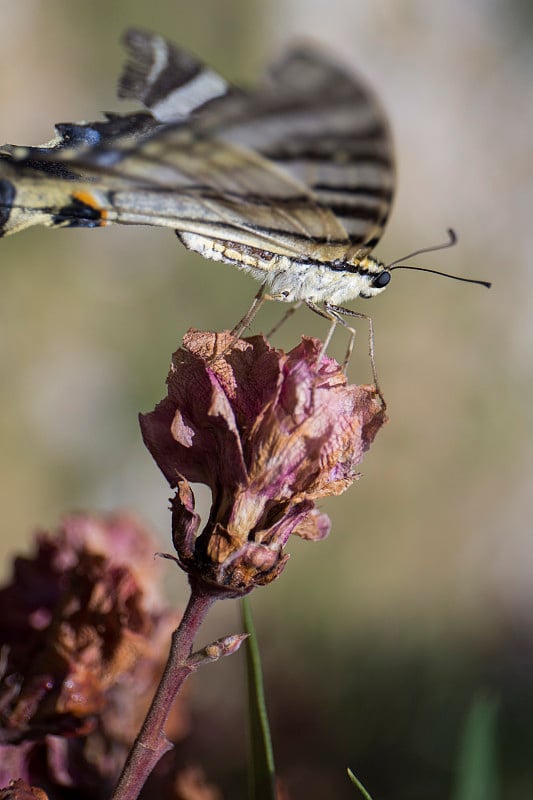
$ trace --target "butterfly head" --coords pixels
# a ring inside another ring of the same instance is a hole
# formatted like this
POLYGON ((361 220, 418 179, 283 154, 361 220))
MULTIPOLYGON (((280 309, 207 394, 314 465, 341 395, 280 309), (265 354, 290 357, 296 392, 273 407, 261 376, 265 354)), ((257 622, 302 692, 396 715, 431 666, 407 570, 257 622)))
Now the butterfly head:
POLYGON ((360 291, 361 298, 369 298, 377 296, 386 288, 390 281, 391 277, 391 273, 382 262, 370 256, 367 256, 361 260, 358 266, 359 275, 364 279, 364 284, 360 291))
POLYGON ((445 249, 454 245, 457 241, 457 237, 453 229, 448 229, 449 240, 441 244, 424 248, 415 251, 386 265, 370 256, 360 259, 356 266, 359 273, 364 279, 364 285, 360 292, 360 297, 367 298, 376 296, 390 283, 392 270, 405 269, 431 273, 461 281, 481 285, 490 288, 491 282, 467 278, 446 273, 430 268, 401 264, 400 262, 421 254, 445 249))

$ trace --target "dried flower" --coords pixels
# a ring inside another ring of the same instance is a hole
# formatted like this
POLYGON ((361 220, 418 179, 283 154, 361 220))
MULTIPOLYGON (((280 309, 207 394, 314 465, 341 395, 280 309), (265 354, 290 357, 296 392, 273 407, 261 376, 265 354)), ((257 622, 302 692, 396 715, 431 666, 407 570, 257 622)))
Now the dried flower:
POLYGON ((178 490, 172 501, 174 543, 180 566, 188 572, 192 581, 210 591, 220 591, 225 597, 248 593, 254 586, 268 584, 280 574, 289 556, 283 550, 291 533, 312 541, 324 538, 329 533, 329 519, 314 507, 317 499, 341 493, 358 477, 357 466, 386 418, 373 386, 349 386, 341 368, 332 358, 320 357, 321 342, 308 338, 287 354, 271 347, 261 335, 235 341, 229 333, 218 334, 190 331, 184 339, 184 348, 175 352, 168 378, 168 395, 152 412, 141 416, 141 426, 145 443, 171 486, 178 490), (212 491, 212 506, 209 519, 200 535, 191 482, 205 483, 212 491))
POLYGON ((3 789, 0 789, 0 800, 48 800, 48 796, 41 788, 29 786, 25 781, 19 779, 10 782, 9 786, 3 789))
MULTIPOLYGON (((0 787, 17 778, 49 787, 75 787, 79 796, 107 797, 145 712, 161 670, 171 631, 177 624, 179 616, 164 605, 159 594, 160 562, 154 559, 155 541, 137 522, 125 515, 98 517, 79 514, 69 517, 55 534, 42 533, 37 536, 37 554, 32 558, 16 558, 13 581, 0 591, 2 657, 0 667, 0 787)), ((174 733, 185 726, 182 705, 174 720, 174 733)))

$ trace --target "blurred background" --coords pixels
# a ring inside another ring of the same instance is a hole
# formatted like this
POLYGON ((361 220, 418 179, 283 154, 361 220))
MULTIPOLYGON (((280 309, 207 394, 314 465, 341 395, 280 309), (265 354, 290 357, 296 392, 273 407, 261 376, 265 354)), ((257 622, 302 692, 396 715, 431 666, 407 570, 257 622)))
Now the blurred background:
MULTIPOLYGON (((331 537, 321 544, 290 543, 292 557, 281 580, 252 597, 263 653, 278 768, 293 798, 354 797, 344 771, 349 765, 376 798, 451 798, 460 737, 468 707, 479 692, 489 692, 499 705, 497 744, 502 798, 533 797, 533 593, 531 383, 533 274, 528 263, 533 246, 533 10, 524 0, 475 0, 471 2, 427 0, 255 0, 137 1, 0 0, 0 140, 33 146, 51 139, 55 122, 99 119, 102 111, 131 109, 115 100, 115 83, 123 58, 119 35, 129 24, 155 29, 195 52, 232 81, 253 84, 264 66, 294 37, 312 37, 369 80, 390 116, 396 145, 398 187, 392 218, 376 254, 385 262, 444 239, 446 227, 455 227, 461 239, 454 249, 420 258, 416 263, 494 282, 491 291, 419 273, 397 272, 388 291, 374 301, 353 306, 374 316, 378 368, 391 417, 363 464, 364 477, 344 495, 322 505, 334 521, 331 537)), ((35 529, 55 526, 66 511, 129 508, 151 524, 169 550, 168 488, 141 442, 136 416, 162 399, 169 358, 189 326, 218 330, 232 326, 247 307, 258 286, 231 267, 206 261, 183 250, 170 230, 120 227, 92 231, 34 229, 0 242, 0 439, 3 579, 10 575, 12 554, 27 549, 35 529)), ((185 758, 198 761, 229 798, 245 796, 242 666, 235 657, 203 671, 191 689, 195 722, 185 758)), ((274 341, 287 349, 304 333, 324 336, 327 323, 302 310, 274 341)), ((204 630, 204 640, 240 629, 235 603, 223 603, 204 630)), ((350 371, 352 381, 370 381, 364 326, 350 371)), ((169 593, 181 604, 187 597, 185 577, 168 564, 169 593)), ((274 305, 263 311, 254 330, 268 330, 281 312, 274 305)), ((341 356, 345 340, 339 335, 334 352, 341 356)))

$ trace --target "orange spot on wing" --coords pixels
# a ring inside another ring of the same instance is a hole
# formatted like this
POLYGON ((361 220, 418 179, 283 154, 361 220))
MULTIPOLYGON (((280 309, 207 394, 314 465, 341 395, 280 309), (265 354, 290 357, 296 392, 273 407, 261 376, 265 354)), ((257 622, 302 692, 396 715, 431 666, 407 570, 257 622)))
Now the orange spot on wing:
POLYGON ((108 214, 107 209, 103 209, 91 193, 85 190, 80 190, 73 193, 72 196, 84 204, 98 211, 100 215, 100 226, 107 226, 108 214))

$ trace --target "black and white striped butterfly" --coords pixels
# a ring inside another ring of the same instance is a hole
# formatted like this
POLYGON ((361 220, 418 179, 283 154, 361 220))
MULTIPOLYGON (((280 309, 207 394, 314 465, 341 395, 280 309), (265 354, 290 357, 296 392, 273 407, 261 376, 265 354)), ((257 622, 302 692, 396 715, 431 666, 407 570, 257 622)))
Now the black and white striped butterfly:
POLYGON ((267 282, 271 295, 289 302, 301 299, 340 301, 360 295, 371 296, 381 291, 387 278, 384 268, 368 255, 380 237, 389 212, 393 188, 391 144, 387 124, 374 99, 362 85, 313 49, 294 49, 271 69, 265 86, 250 92, 230 87, 221 77, 159 36, 134 29, 124 35, 131 57, 119 82, 119 96, 140 99, 151 113, 110 115, 107 122, 57 125, 57 139, 43 147, 0 147, 1 212, 0 231, 3 236, 34 224, 93 227, 114 222, 174 227, 184 244, 214 259, 233 263, 267 282))
MULTIPOLYGON (((338 314, 361 315, 337 305, 357 297, 372 297, 383 291, 390 279, 392 270, 370 255, 382 234, 389 212, 395 183, 389 128, 378 103, 364 85, 312 48, 295 48, 270 69, 264 85, 250 92, 230 86, 220 76, 158 35, 131 29, 124 36, 130 57, 119 83, 119 96, 140 100, 149 111, 125 115, 108 114, 106 122, 56 125, 56 139, 42 147, 0 147, 0 236, 16 232, 36 223, 54 227, 95 227, 116 223, 173 227, 184 246, 214 260, 232 263, 262 282, 261 295, 293 304, 302 302, 334 323, 346 324, 338 314)), ((249 322, 252 310, 242 321, 249 322)))

